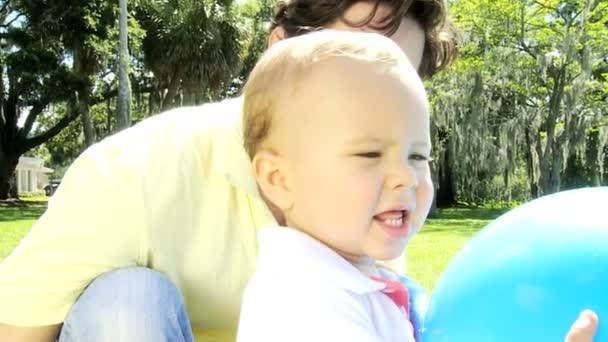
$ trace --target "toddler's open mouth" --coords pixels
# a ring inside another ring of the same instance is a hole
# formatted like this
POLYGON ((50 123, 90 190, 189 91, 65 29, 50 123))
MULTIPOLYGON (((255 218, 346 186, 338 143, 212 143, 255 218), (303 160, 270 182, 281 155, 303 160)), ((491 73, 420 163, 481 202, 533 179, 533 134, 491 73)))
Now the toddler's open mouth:
POLYGON ((374 220, 392 237, 399 238, 403 237, 407 235, 409 231, 409 226, 407 220, 409 212, 406 210, 389 210, 374 216, 374 220))

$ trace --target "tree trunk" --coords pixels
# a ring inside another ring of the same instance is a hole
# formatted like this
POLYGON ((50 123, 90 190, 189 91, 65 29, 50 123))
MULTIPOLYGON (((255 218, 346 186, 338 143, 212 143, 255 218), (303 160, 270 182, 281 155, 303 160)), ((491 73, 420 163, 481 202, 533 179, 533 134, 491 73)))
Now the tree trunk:
MULTIPOLYGON (((572 155, 567 158, 566 163, 566 167, 563 173, 562 178, 562 189, 574 189, 589 185, 589 176, 588 167, 586 166, 578 155, 572 155)), ((587 165, 592 165, 592 160, 587 160, 587 165)))
POLYGON ((512 199, 512 193, 510 175, 508 168, 504 168, 506 169, 503 172, 503 176, 504 184, 506 192, 505 197, 507 203, 511 203, 512 199))
POLYGON ((15 176, 15 170, 19 160, 19 156, 3 153, 5 152, 0 152, 0 200, 5 200, 11 198, 18 198, 17 187, 15 176))
POLYGON ((607 185, 608 187, 608 142, 603 149, 604 156, 603 159, 603 171, 601 174, 600 178, 602 185, 607 185))
MULTIPOLYGON (((4 82, 4 67, 1 63, 0 65, 0 133, 1 131, 2 133, 5 128, 6 122, 6 118, 4 110, 5 97, 4 82)), ((0 147, 1 149, 1 144, 0 147)))
POLYGON ((111 107, 112 101, 111 103, 111 98, 108 98, 106 101, 106 114, 107 112, 106 121, 106 131, 108 135, 111 134, 112 130, 112 117, 111 113, 112 113, 111 107))
POLYGON ((528 124, 525 124, 525 137, 526 147, 524 148, 526 163, 526 168, 530 190, 530 194, 532 198, 536 198, 539 196, 539 192, 536 174, 535 169, 535 162, 533 153, 535 149, 534 144, 534 140, 532 136, 532 133, 528 124))
MULTIPOLYGON (((561 180, 560 176, 561 172, 562 152, 556 133, 564 92, 566 75, 566 66, 562 66, 559 70, 556 70, 553 79, 553 85, 549 100, 549 114, 546 122, 546 138, 544 152, 539 149, 540 169, 540 180, 542 195, 550 194, 560 190, 561 180)), ((538 148, 543 142, 539 142, 538 148)))
POLYGON ((17 120, 18 114, 17 110, 18 102, 17 97, 9 91, 13 89, 14 83, 9 83, 9 87, 8 98, 6 98, 6 93, 4 79, 4 66, 0 64, 0 200, 5 200, 11 198, 17 198, 18 195, 15 180, 13 176, 18 162, 19 156, 14 153, 13 145, 17 134, 17 120))
POLYGON ((431 217, 436 217, 438 213, 437 206, 437 190, 439 187, 438 181, 439 182, 437 171, 437 166, 432 164, 431 165, 431 177, 433 186, 435 190, 435 196, 433 196, 433 199, 430 211, 428 216, 431 217))
POLYGON ((167 92, 163 100, 162 108, 162 112, 172 108, 176 107, 176 96, 177 98, 180 82, 179 78, 176 76, 174 76, 171 81, 168 88, 167 92))
POLYGON ((83 130, 85 139, 85 147, 91 146, 96 142, 97 138, 96 133, 90 114, 89 100, 90 88, 91 87, 87 86, 81 93, 78 99, 78 103, 77 104, 83 126, 83 130))
POLYGON ((88 63, 84 46, 81 45, 74 48, 74 70, 76 74, 85 79, 85 85, 78 94, 78 99, 76 105, 82 121, 86 147, 93 145, 96 141, 96 134, 93 123, 91 119, 89 108, 89 103, 90 95, 92 90, 90 76, 86 66, 88 63))
POLYGON ((157 91, 153 91, 148 94, 148 100, 147 115, 148 117, 151 116, 154 112, 155 105, 157 102, 160 103, 160 100, 158 100, 157 91))
POLYGON ((588 137, 587 152, 586 150, 587 156, 588 167, 590 175, 591 186, 601 186, 603 177, 604 167, 603 168, 605 154, 604 153, 604 149, 605 143, 602 139, 600 129, 596 128, 589 133, 588 137))
POLYGON ((563 160, 562 153, 560 146, 558 146, 558 142, 554 139, 553 144, 552 152, 553 150, 551 169, 550 175, 547 186, 547 189, 545 189, 545 194, 550 194, 558 192, 561 190, 561 177, 563 160))
POLYGON ((129 66, 128 35, 128 23, 127 0, 119 0, 120 12, 120 23, 119 34, 120 38, 119 43, 119 68, 118 72, 119 80, 119 87, 117 107, 117 130, 121 130, 129 127, 131 124, 130 112, 131 108, 131 90, 129 76, 129 66))
POLYGON ((198 104, 197 101, 196 90, 188 89, 183 92, 184 94, 182 104, 184 106, 193 106, 198 104))
POLYGON ((454 188, 454 176, 452 170, 452 160, 451 155, 452 149, 451 139, 446 141, 446 148, 441 155, 441 159, 438 165, 437 175, 438 179, 438 186, 436 190, 436 205, 441 208, 450 207, 456 203, 456 198, 454 188))

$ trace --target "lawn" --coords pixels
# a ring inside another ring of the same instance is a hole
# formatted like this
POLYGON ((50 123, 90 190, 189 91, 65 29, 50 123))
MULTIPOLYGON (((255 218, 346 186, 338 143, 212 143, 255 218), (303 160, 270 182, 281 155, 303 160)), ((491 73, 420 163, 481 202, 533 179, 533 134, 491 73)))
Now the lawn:
POLYGON ((448 263, 472 236, 491 221, 507 211, 504 209, 457 208, 440 209, 437 217, 428 219, 421 232, 413 238, 406 250, 407 262, 407 275, 415 279, 428 290, 432 290, 441 273, 447 267, 448 263))
POLYGON ((0 260, 4 259, 16 246, 24 235, 26 234, 37 219, 44 211, 46 207, 46 203, 45 199, 39 198, 32 198, 18 204, 10 203, 4 203, 0 202, 0 260))
MULTIPOLYGON (((463 246, 471 236, 493 219, 505 212, 505 210, 493 209, 465 208, 441 209, 436 218, 429 219, 423 229, 411 242, 407 250, 408 275, 418 281, 428 289, 432 289, 437 279, 450 260, 463 246)), ((20 206, 11 206, 0 202, 0 260, 10 253, 45 209, 45 202, 37 200, 29 200, 20 206)))
MULTIPOLYGON (((432 290, 433 286, 451 258, 460 250, 471 236, 492 220, 506 211, 504 210, 471 208, 453 208, 440 210, 437 217, 428 220, 422 231, 412 240, 407 250, 407 261, 408 275, 417 280, 427 289, 432 290)), ((45 211, 45 202, 30 200, 22 205, 16 206, 0 203, 0 261, 14 249, 36 220, 45 211)), ((234 331, 208 331, 203 334, 205 342, 217 342, 234 341, 234 331)))

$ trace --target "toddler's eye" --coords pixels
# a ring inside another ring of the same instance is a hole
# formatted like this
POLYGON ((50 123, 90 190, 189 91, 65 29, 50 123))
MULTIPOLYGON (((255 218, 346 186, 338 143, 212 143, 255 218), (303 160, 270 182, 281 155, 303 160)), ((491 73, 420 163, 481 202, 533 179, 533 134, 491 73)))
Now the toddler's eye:
POLYGON ((429 161, 433 160, 431 158, 426 156, 427 155, 417 154, 414 154, 410 155, 409 159, 416 161, 429 161))
POLYGON ((371 152, 368 152, 355 154, 355 156, 364 158, 368 158, 372 159, 375 158, 379 158, 382 156, 381 152, 375 151, 371 152))

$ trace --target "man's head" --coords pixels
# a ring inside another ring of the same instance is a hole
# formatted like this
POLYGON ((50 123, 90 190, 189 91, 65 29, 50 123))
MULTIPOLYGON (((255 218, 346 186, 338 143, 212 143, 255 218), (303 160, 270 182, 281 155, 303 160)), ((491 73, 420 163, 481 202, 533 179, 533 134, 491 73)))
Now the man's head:
POLYGON ((279 40, 323 28, 330 28, 346 30, 354 30, 373 31, 384 34, 392 38, 406 54, 414 66, 422 77, 429 77, 452 62, 456 54, 456 31, 447 14, 445 0, 370 0, 366 1, 356 0, 288 0, 279 2, 278 9, 271 30, 269 45, 279 40))
POLYGON ((421 226, 428 212, 433 194, 428 163, 430 149, 429 114, 426 96, 421 80, 399 47, 388 38, 372 33, 351 33, 326 30, 279 42, 266 53, 254 69, 245 87, 244 120, 244 143, 251 158, 255 177, 262 193, 284 215, 286 225, 303 231, 321 241, 346 258, 356 261, 360 258, 391 259, 401 254, 408 240, 421 226))

